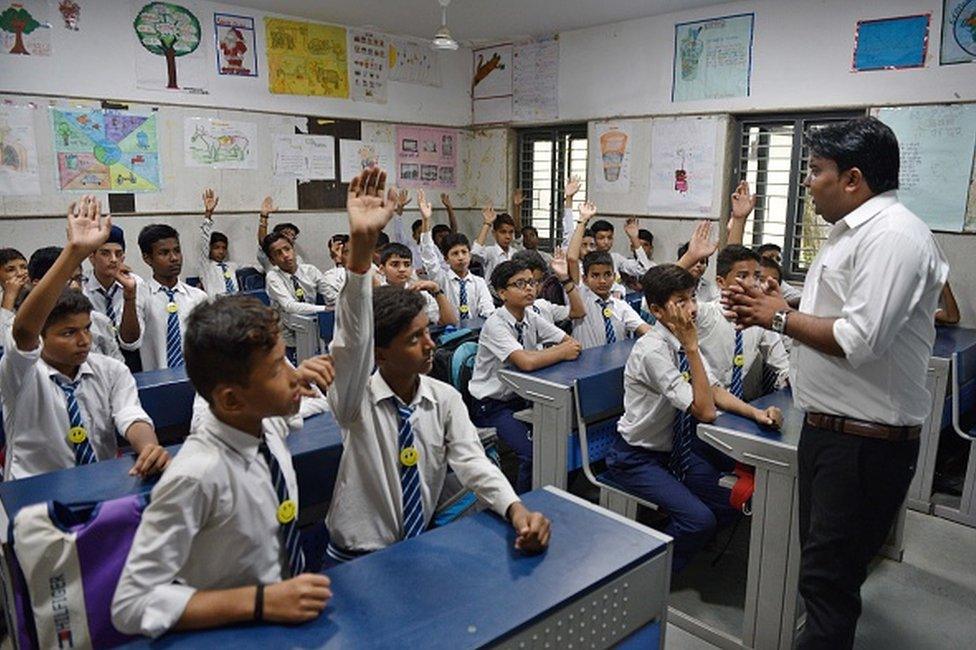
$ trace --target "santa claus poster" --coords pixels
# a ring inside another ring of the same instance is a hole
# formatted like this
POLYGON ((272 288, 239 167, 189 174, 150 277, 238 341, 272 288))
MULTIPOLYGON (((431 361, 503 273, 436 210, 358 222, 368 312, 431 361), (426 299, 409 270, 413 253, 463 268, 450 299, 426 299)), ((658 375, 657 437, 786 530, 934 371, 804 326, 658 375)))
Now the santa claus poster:
POLYGON ((254 22, 253 18, 220 13, 214 13, 214 28, 217 65, 218 74, 223 75, 258 77, 254 22))

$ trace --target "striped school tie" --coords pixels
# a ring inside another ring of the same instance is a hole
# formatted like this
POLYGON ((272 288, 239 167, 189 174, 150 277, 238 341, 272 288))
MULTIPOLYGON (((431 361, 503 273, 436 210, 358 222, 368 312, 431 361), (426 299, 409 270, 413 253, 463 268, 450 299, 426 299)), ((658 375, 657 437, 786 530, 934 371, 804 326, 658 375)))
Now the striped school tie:
MULTIPOLYGON (((694 419, 689 411, 677 413, 673 425, 674 434, 671 454, 669 460, 669 470, 679 480, 683 480, 690 466, 694 428, 694 419)), ((686 381, 690 381, 690 366, 684 350, 679 350, 679 369, 686 381)))
POLYGON ((112 321, 113 325, 116 323, 116 316, 114 308, 114 298, 119 288, 119 284, 114 284, 109 290, 99 287, 97 290, 104 298, 106 302, 105 311, 105 315, 112 321))
POLYGON ((52 379, 65 395, 67 411, 69 420, 69 428, 66 439, 73 448, 76 466, 84 465, 96 462, 97 458, 88 435, 75 393, 79 385, 79 381, 69 382, 57 376, 52 376, 52 379))
POLYGON ((301 574, 305 568, 305 558, 301 547, 297 523, 297 503, 290 497, 286 481, 278 461, 271 452, 265 440, 259 444, 259 452, 264 458, 269 470, 278 502, 277 519, 279 523, 279 531, 280 539, 288 560, 288 565, 291 577, 301 574))
POLYGON ((470 307, 468 304, 468 298, 466 285, 469 280, 465 278, 466 279, 457 278, 459 285, 459 316, 460 320, 466 320, 470 315, 470 307))
POLYGON ((743 393, 743 378, 744 356, 743 336, 740 330, 735 330, 734 354, 732 364, 732 372, 729 392, 737 398, 742 399, 743 393))
POLYGON ((226 262, 218 262, 218 265, 221 269, 224 280, 226 293, 230 294, 235 292, 235 287, 227 266, 226 262))
POLYGON ((167 310, 168 314, 167 319, 167 332, 166 345, 167 367, 172 368, 180 367, 185 365, 182 348, 182 338, 179 317, 179 312, 178 307, 175 301, 175 289, 163 287, 168 299, 167 310))
POLYGON ((395 398, 390 398, 397 411, 399 424, 398 439, 400 474, 403 508, 403 539, 409 539, 418 535, 423 532, 425 521, 419 472, 418 456, 410 419, 415 409, 404 405, 395 398))
POLYGON ((306 293, 303 288, 301 284, 295 275, 291 275, 291 281, 292 281, 295 298, 300 301, 309 302, 306 298, 306 293))
POLYGON ((524 331, 526 327, 526 323, 521 323, 514 323, 514 327, 516 334, 517 341, 519 345, 524 347, 524 331))
POLYGON ((605 335, 605 344, 612 344, 616 342, 616 336, 613 325, 612 319, 613 313, 611 305, 612 301, 609 299, 605 300, 597 299, 597 302, 601 309, 601 314, 603 319, 605 335))
POLYGON ((762 391, 763 395, 769 394, 776 391, 779 378, 779 374, 776 369, 768 364, 764 363, 762 370, 762 391))

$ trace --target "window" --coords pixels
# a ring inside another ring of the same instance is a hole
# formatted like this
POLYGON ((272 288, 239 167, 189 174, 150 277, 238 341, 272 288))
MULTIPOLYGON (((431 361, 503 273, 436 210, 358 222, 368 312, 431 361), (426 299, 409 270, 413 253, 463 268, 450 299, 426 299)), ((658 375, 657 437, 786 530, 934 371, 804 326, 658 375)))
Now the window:
POLYGON ((586 190, 587 143, 587 128, 585 124, 576 125, 526 129, 518 131, 518 186, 523 190, 522 220, 524 225, 531 225, 537 227, 543 247, 551 249, 553 242, 560 243, 564 236, 562 225, 563 191, 565 180, 572 175, 581 178, 581 190, 575 195, 574 208, 585 200, 586 190))
POLYGON ((816 214, 803 185, 809 156, 803 141, 803 135, 811 127, 862 116, 863 112, 832 113, 749 117, 739 119, 740 131, 739 157, 733 177, 734 185, 745 178, 757 197, 756 210, 746 223, 743 245, 750 246, 772 243, 779 245, 783 252, 782 272, 787 279, 801 280, 826 237, 830 226, 816 214))

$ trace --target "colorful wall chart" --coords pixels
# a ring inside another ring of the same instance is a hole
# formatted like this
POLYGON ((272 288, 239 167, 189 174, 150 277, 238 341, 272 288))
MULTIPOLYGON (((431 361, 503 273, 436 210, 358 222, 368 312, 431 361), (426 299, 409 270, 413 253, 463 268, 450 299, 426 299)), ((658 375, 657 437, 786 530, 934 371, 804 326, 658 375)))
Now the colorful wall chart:
POLYGON ((930 14, 862 21, 858 21, 855 36, 855 46, 852 65, 852 71, 865 71, 920 67, 924 66, 927 51, 930 14))
POLYGON ((145 3, 141 0, 134 0, 131 4, 135 42, 133 46, 133 57, 136 73, 136 84, 139 88, 195 94, 207 94, 209 90, 209 76, 208 61, 204 54, 205 48, 199 47, 203 37, 203 29, 197 16, 196 3, 184 0, 182 4, 155 2, 145 3))
POLYGON ((680 101, 749 96, 750 84, 754 14, 750 13, 677 24, 675 30, 672 101, 680 101))
POLYGON ((379 167, 385 170, 394 170, 395 158, 393 151, 394 147, 389 143, 376 143, 350 139, 339 139, 340 168, 340 182, 348 183, 365 169, 371 166, 379 167))
POLYGON ((214 24, 215 48, 218 74, 222 75, 258 77, 257 53, 256 49, 254 19, 250 17, 219 13, 214 13, 214 24))
POLYGON ((40 194, 40 187, 35 135, 33 122, 35 108, 24 106, 0 105, 0 195, 33 195, 40 194))
POLYGON ((349 98, 349 82, 347 66, 347 36, 345 27, 271 18, 265 18, 266 41, 269 71, 269 89, 271 93, 325 96, 341 98, 349 98))
POLYGON ((17 2, 0 4, 0 53, 21 56, 51 56, 51 20, 50 8, 47 0, 21 0, 17 2))
POLYGON ((458 130, 403 126, 397 126, 396 133, 397 185, 406 188, 454 188, 456 184, 459 135, 458 130))
POLYGON ((202 118, 189 117, 184 120, 184 143, 185 163, 187 167, 208 167, 216 169, 257 169, 256 151, 257 137, 257 128, 255 123, 202 118))
POLYGON ((388 36, 375 32, 350 28, 348 32, 349 44, 349 73, 350 95, 353 100, 385 104, 387 99, 389 68, 388 36))
POLYGON ((434 86, 440 86, 440 78, 439 59, 437 53, 431 50, 427 42, 399 37, 391 37, 389 45, 389 56, 390 80, 418 84, 434 86))
POLYGON ((124 111, 96 109, 51 108, 51 117, 59 189, 84 191, 101 190, 133 192, 147 192, 158 191, 160 187, 159 152, 156 114, 140 115, 124 111))
POLYGON ((651 176, 647 204, 649 212, 654 215, 681 216, 698 216, 711 214, 712 210, 714 179, 716 172, 716 145, 719 135, 719 121, 714 118, 681 117, 677 118, 655 118, 652 123, 651 146, 651 176))
POLYGON ((944 0, 940 61, 941 65, 976 61, 976 0, 944 0))
POLYGON ((604 192, 625 193, 630 190, 631 162, 631 152, 634 146, 630 125, 612 122, 600 122, 593 125, 596 145, 591 148, 594 173, 592 179, 594 189, 604 192))

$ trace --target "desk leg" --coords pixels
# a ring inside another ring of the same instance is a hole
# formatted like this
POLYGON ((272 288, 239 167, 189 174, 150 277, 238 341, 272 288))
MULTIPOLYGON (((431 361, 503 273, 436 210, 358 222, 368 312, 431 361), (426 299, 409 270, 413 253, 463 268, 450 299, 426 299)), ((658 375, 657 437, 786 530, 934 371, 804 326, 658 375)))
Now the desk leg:
POLYGON ((537 401, 533 403, 532 413, 533 435, 533 456, 532 487, 536 490, 549 484, 565 490, 567 481, 567 465, 568 441, 572 428, 572 409, 571 390, 567 390, 564 397, 548 402, 537 401))
POLYGON ((904 548, 904 528, 906 520, 907 510, 907 500, 902 506, 885 542, 879 553, 883 556, 888 558, 897 562, 901 562, 903 558, 904 548))
POLYGON ((976 442, 970 443, 970 448, 962 495, 958 510, 948 505, 936 504, 933 511, 935 515, 971 527, 976 527, 976 442))
POLYGON ((948 359, 931 358, 927 375, 927 387, 932 397, 932 404, 928 418, 924 424, 921 437, 916 472, 907 494, 907 504, 909 508, 927 514, 931 512, 932 504, 931 499, 942 419, 950 367, 948 359))

